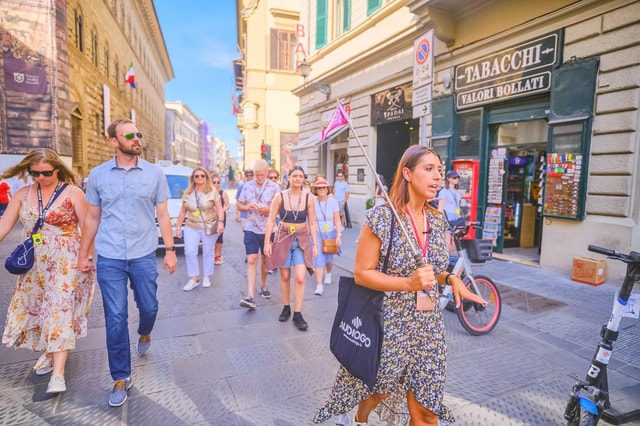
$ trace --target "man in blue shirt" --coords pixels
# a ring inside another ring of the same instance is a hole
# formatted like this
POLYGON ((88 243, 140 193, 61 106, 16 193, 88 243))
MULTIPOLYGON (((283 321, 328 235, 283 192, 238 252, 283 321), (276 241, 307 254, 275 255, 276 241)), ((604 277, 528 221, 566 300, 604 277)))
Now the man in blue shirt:
POLYGON ((173 274, 177 264, 169 212, 167 206, 169 191, 166 179, 160 168, 140 158, 142 134, 131 120, 121 119, 111 123, 107 130, 109 140, 116 150, 115 157, 93 169, 90 174, 86 192, 86 199, 90 206, 84 223, 78 265, 79 271, 90 271, 93 267, 92 248, 95 240, 97 278, 101 290, 105 315, 107 345, 110 371, 114 382, 108 404, 114 407, 121 406, 127 400, 127 390, 132 386, 130 344, 128 326, 128 284, 130 283, 139 312, 138 341, 137 350, 140 355, 146 354, 151 346, 150 336, 158 312, 156 252, 157 247, 156 216, 165 247, 164 268, 173 274))

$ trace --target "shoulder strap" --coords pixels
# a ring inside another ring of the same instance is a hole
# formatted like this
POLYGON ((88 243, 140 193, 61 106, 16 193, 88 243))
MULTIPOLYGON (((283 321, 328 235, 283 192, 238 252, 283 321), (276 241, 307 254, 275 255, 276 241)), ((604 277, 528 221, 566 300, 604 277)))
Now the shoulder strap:
POLYGON ((392 243, 393 245, 393 240, 396 223, 395 222, 395 216, 390 206, 385 206, 388 207, 391 214, 392 222, 391 220, 390 234, 388 246, 386 255, 384 261, 383 268, 382 272, 386 273, 388 268, 388 262, 390 254, 392 243))
POLYGON ((36 233, 39 229, 41 224, 41 221, 44 222, 45 217, 48 210, 53 204, 54 202, 60 194, 64 191, 68 184, 67 183, 63 183, 61 187, 53 196, 49 201, 44 209, 42 217, 42 219, 39 218, 36 222, 36 223, 32 231, 32 235, 36 233))

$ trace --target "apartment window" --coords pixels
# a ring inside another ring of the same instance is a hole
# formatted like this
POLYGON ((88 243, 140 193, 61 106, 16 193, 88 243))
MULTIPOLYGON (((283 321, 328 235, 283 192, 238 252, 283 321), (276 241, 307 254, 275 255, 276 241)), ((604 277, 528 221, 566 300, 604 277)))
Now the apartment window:
POLYGON ((110 57, 108 48, 105 48, 104 55, 104 59, 105 75, 108 80, 110 77, 110 57))
POLYGON ((334 16, 333 23, 334 29, 333 34, 335 38, 342 34, 350 29, 351 17, 351 0, 334 0, 334 16))
POLYGON ((271 29, 270 34, 271 34, 270 45, 271 46, 270 59, 271 69, 287 71, 295 71, 295 55, 296 37, 294 31, 271 29))
POLYGON ((75 40, 75 45, 78 50, 82 52, 84 50, 83 41, 83 17, 77 9, 74 12, 74 18, 75 40))
POLYGON ((382 5, 382 0, 367 0, 367 16, 368 16, 372 14, 379 9, 382 5))
POLYGON ((92 62, 97 68, 99 64, 98 53, 98 39, 97 35, 95 31, 91 31, 91 46, 92 50, 91 54, 92 58, 92 62))
POLYGON ((315 48, 319 49, 324 46, 327 42, 327 30, 328 24, 327 20, 328 4, 328 0, 317 0, 316 7, 316 33, 315 48))

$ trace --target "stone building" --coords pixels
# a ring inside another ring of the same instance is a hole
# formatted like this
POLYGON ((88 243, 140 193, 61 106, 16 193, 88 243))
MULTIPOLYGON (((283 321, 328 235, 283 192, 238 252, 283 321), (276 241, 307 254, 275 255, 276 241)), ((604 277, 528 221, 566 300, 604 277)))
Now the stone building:
MULTIPOLYGON (((401 154, 410 144, 423 143, 439 151, 447 168, 457 168, 466 189, 466 216, 484 223, 484 237, 495 239, 495 252, 517 259, 523 255, 546 268, 569 272, 573 256, 598 256, 587 252, 587 244, 607 246, 626 252, 640 247, 640 201, 638 187, 638 126, 640 58, 640 2, 632 0, 559 0, 540 2, 465 0, 301 1, 300 22, 306 35, 303 60, 310 65, 304 84, 294 90, 301 100, 298 156, 308 161, 310 174, 321 172, 333 178, 337 169, 346 170, 352 190, 349 206, 355 221, 361 222, 374 180, 352 130, 346 130, 324 145, 318 145, 320 131, 328 123, 338 97, 348 107, 356 133, 377 170, 390 182, 401 154), (317 87, 329 87, 332 99, 327 99, 317 87)), ((609 263, 609 278, 622 276, 622 266, 609 263)))
POLYGON ((252 160, 263 157, 269 161, 271 166, 281 170, 281 174, 285 174, 295 161, 291 156, 291 151, 286 147, 297 142, 299 99, 291 92, 302 80, 296 72, 295 48, 297 44, 296 26, 299 20, 299 0, 269 0, 265 1, 249 0, 236 0, 236 13, 238 33, 238 44, 242 57, 236 61, 238 76, 237 80, 242 82, 240 109, 238 116, 238 128, 242 134, 244 153, 244 168, 250 166, 252 160), (266 152, 260 151, 264 143, 266 152))
POLYGON ((88 1, 84 0, 34 0, 27 2, 8 0, 0 3, 0 30, 3 35, 3 50, 0 101, 3 107, 0 113, 0 169, 12 164, 30 149, 42 146, 52 148, 66 159, 79 176, 86 176, 90 169, 113 155, 113 149, 106 140, 106 125, 116 118, 127 117, 134 120, 144 135, 142 156, 152 162, 165 157, 164 106, 164 85, 174 76, 152 0, 131 1, 121 0, 88 1), (124 80, 131 66, 135 75, 135 88, 124 80))

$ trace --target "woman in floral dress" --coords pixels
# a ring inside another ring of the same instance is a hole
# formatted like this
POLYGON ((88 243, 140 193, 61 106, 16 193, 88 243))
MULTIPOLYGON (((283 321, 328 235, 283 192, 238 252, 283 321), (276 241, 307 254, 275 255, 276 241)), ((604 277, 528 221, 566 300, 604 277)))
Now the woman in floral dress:
POLYGON ((367 212, 367 221, 361 233, 355 259, 354 278, 361 285, 384 292, 384 335, 376 384, 371 390, 360 380, 341 367, 328 401, 316 413, 314 421, 320 423, 331 420, 339 424, 349 424, 346 414, 356 406, 355 425, 367 425, 369 414, 375 409, 381 419, 394 426, 407 425, 444 425, 454 420, 448 408, 443 405, 443 393, 446 373, 446 346, 442 313, 436 299, 437 284, 451 283, 457 306, 463 298, 479 303, 486 303, 479 297, 469 292, 458 277, 447 273, 448 255, 443 237, 446 226, 442 213, 427 203, 435 197, 441 181, 441 161, 438 153, 422 145, 408 147, 399 162, 390 194, 391 201, 412 239, 411 245, 397 226, 391 241, 391 221, 396 219, 388 206, 377 206, 367 212), (389 256, 387 274, 381 272, 389 243, 392 247, 389 256), (425 266, 419 267, 413 247, 419 250, 425 266))
POLYGON ((77 261, 80 239, 79 225, 83 220, 87 209, 83 191, 77 185, 72 172, 54 151, 47 149, 37 149, 28 153, 21 162, 5 171, 1 178, 18 176, 24 179, 30 175, 35 183, 22 187, 12 198, 0 223, 0 240, 5 238, 19 218, 24 227, 23 238, 27 238, 42 214, 43 220, 39 231, 42 243, 34 244, 35 259, 33 268, 19 276, 8 311, 2 342, 8 346, 29 348, 44 353, 34 367, 36 374, 43 375, 53 371, 47 390, 48 393, 64 392, 66 388, 64 374, 68 351, 75 348, 76 338, 85 336, 87 331, 87 318, 95 287, 95 274, 78 272, 77 261), (46 207, 57 192, 57 197, 50 206, 46 207))

